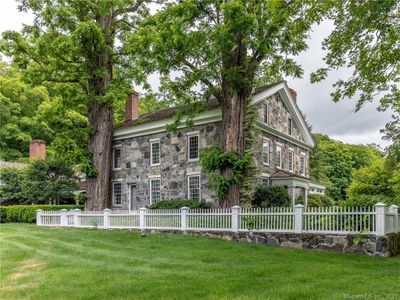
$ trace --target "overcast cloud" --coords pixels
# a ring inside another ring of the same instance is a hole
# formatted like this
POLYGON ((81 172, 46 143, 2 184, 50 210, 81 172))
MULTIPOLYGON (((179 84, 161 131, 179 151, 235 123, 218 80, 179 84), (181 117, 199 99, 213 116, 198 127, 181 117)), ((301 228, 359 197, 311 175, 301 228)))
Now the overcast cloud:
MULTIPOLYGON (((308 75, 319 67, 323 65, 323 52, 321 48, 321 43, 324 37, 328 35, 332 28, 332 26, 329 22, 325 22, 320 25, 314 27, 309 40, 309 49, 297 58, 298 62, 303 66, 305 72, 303 79, 287 79, 288 84, 298 92, 298 104, 302 111, 306 114, 308 122, 313 126, 313 132, 325 133, 335 139, 350 143, 374 143, 386 146, 385 142, 381 140, 381 135, 379 131, 391 117, 389 112, 384 113, 376 111, 377 102, 367 104, 356 114, 354 110, 356 99, 351 99, 337 103, 332 102, 329 95, 332 90, 332 84, 339 78, 346 78, 350 73, 346 70, 341 70, 335 73, 330 73, 329 79, 317 84, 311 84, 308 75)), ((26 24, 32 22, 32 15, 25 13, 19 13, 17 10, 17 3, 13 0, 1 0, 0 7, 0 32, 8 30, 21 30, 23 22, 26 24)), ((158 80, 154 77, 153 79, 154 85, 158 85, 158 80)))

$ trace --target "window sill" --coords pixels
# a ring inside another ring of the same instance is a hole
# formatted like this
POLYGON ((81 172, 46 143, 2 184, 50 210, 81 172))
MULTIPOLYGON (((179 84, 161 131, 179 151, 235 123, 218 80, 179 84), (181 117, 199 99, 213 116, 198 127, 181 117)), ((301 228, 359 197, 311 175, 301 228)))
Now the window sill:
POLYGON ((151 167, 156 167, 161 165, 161 163, 157 163, 159 164, 150 164, 151 167))
POLYGON ((120 168, 113 168, 112 171, 120 171, 122 169, 120 168))
POLYGON ((263 162, 264 167, 265 166, 269 166, 271 164, 263 162))
POLYGON ((117 207, 121 207, 124 205, 120 204, 114 204, 113 202, 112 206, 117 207))
POLYGON ((186 161, 191 162, 199 162, 199 158, 195 159, 189 159, 186 161))

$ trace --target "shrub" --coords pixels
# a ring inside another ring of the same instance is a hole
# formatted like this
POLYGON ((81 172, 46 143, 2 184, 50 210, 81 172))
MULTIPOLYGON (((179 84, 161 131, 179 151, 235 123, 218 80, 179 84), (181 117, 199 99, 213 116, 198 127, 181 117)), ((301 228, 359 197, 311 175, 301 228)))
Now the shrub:
POLYGON ((83 209, 83 206, 71 205, 14 205, 12 206, 0 206, 0 218, 1 223, 9 222, 24 223, 32 223, 36 222, 36 210, 40 209, 45 210, 52 210, 52 211, 64 209, 73 209, 78 208, 83 209))
POLYGON ((154 203, 148 207, 150 208, 148 209, 178 209, 185 206, 193 209, 195 208, 210 209, 212 204, 210 202, 193 200, 175 199, 173 200, 165 200, 154 203))
POLYGON ((260 207, 265 207, 278 206, 282 207, 290 205, 290 200, 289 195, 287 189, 281 186, 272 186, 260 185, 256 190, 252 204, 253 206, 260 207))
POLYGON ((311 194, 313 195, 308 195, 308 197, 307 206, 312 207, 326 207, 333 206, 334 204, 334 200, 330 197, 326 195, 317 195, 311 194))
POLYGON ((340 205, 345 206, 372 206, 378 202, 382 202, 389 206, 393 204, 400 206, 400 201, 395 199, 394 197, 390 197, 385 195, 359 195, 357 196, 351 197, 344 201, 340 201, 340 205))

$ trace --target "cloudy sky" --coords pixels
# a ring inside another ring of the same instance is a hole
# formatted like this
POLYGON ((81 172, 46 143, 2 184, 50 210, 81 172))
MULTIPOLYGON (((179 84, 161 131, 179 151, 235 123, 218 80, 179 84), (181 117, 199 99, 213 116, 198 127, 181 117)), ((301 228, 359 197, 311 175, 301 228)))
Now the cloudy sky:
MULTIPOLYGON (((309 38, 309 49, 298 57, 298 61, 304 68, 305 74, 303 79, 288 79, 288 84, 298 92, 298 104, 307 117, 308 122, 312 124, 313 128, 313 132, 325 133, 335 139, 350 143, 375 143, 385 147, 385 142, 381 140, 381 135, 379 131, 390 118, 390 112, 381 113, 376 110, 377 102, 366 104, 358 113, 354 113, 355 99, 349 99, 336 104, 332 102, 329 95, 332 90, 332 84, 339 78, 346 78, 350 73, 345 70, 341 70, 335 73, 331 73, 328 79, 321 83, 315 84, 311 84, 309 78, 310 73, 324 64, 322 59, 324 54, 321 48, 321 42, 329 33, 333 26, 328 22, 324 22, 318 26, 314 26, 313 30, 309 38)), ((0 5, 0 32, 7 30, 20 30, 23 24, 29 24, 32 20, 32 15, 18 12, 17 7, 17 3, 13 0, 1 0, 0 5)))

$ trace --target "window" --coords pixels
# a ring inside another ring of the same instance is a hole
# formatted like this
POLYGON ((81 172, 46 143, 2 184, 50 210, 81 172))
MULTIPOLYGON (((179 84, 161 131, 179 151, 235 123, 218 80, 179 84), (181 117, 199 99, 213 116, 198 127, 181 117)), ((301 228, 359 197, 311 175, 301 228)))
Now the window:
POLYGON ((195 175, 191 176, 188 176, 188 198, 191 200, 199 200, 201 199, 200 190, 200 175, 195 175))
POLYGON ((266 177, 262 177, 262 184, 268 186, 270 185, 270 179, 266 177))
POLYGON ((113 169, 116 170, 121 169, 121 149, 119 148, 114 148, 113 151, 113 169))
POLYGON ((156 142, 152 142, 151 145, 151 165, 159 165, 160 163, 160 142, 158 141, 156 142))
POLYGON ((279 145, 276 146, 276 150, 275 163, 277 168, 282 168, 282 147, 279 145))
POLYGON ((265 140, 263 142, 263 149, 262 156, 262 160, 264 164, 269 165, 269 141, 265 140))
POLYGON ((150 204, 157 202, 161 200, 161 190, 160 192, 161 186, 161 180, 158 178, 154 179, 150 179, 150 204))
POLYGON ((269 122, 269 117, 268 112, 269 114, 268 104, 265 104, 263 108, 263 119, 264 123, 268 124, 269 122))
POLYGON ((301 156, 300 157, 300 171, 302 175, 305 175, 305 156, 303 155, 301 156))
POLYGON ((112 185, 112 199, 113 205, 118 206, 122 205, 122 183, 120 182, 113 182, 112 185))
POLYGON ((288 118, 288 134, 291 135, 292 135, 292 118, 288 118))
POLYGON ((189 161, 198 160, 199 156, 199 136, 197 135, 190 135, 192 136, 188 136, 188 159, 189 161))
POLYGON ((288 153, 288 169, 289 171, 293 171, 293 153, 294 152, 290 151, 288 153))

